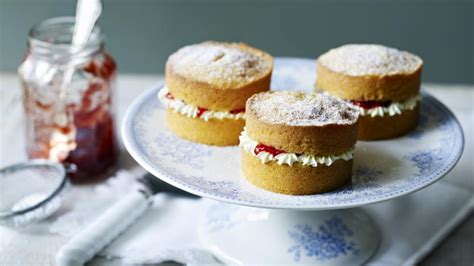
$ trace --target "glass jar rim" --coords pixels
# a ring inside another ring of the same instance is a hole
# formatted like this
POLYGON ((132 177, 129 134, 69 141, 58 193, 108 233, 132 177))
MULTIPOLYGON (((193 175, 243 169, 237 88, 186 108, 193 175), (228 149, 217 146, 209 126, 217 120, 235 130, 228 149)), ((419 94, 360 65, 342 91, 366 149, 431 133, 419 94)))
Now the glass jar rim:
POLYGON ((104 44, 104 35, 100 27, 96 24, 93 29, 88 41, 82 45, 78 45, 72 44, 72 39, 75 21, 75 17, 55 17, 40 22, 32 27, 29 32, 28 41, 28 46, 30 50, 35 50, 31 52, 42 54, 46 54, 53 53, 57 55, 66 55, 70 56, 83 55, 88 55, 94 53, 102 48, 104 44))

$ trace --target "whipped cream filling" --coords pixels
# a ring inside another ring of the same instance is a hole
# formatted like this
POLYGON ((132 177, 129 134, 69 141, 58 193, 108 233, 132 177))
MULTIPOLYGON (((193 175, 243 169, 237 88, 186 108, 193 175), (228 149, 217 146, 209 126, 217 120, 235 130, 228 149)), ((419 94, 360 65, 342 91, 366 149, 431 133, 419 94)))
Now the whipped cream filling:
POLYGON ((369 116, 374 117, 378 116, 382 117, 386 115, 392 116, 399 115, 404 110, 412 110, 416 107, 417 103, 422 98, 418 95, 401 102, 394 102, 390 103, 390 105, 386 107, 380 106, 368 109, 363 108, 354 104, 352 104, 360 113, 360 115, 365 116, 369 116))
POLYGON ((238 120, 239 119, 245 119, 245 112, 233 113, 226 111, 220 111, 206 110, 202 111, 199 107, 189 104, 181 100, 175 98, 173 99, 168 98, 167 95, 169 93, 169 89, 165 85, 158 93, 158 99, 168 108, 172 109, 173 111, 190 118, 199 118, 205 121, 209 121, 211 119, 219 119, 221 120, 225 118, 230 119, 238 120))
POLYGON ((262 151, 257 154, 255 152, 255 148, 259 143, 249 137, 245 129, 244 130, 239 137, 240 142, 239 146, 245 151, 251 154, 259 159, 263 163, 267 163, 272 161, 276 161, 278 165, 286 164, 291 166, 296 163, 301 163, 302 165, 316 167, 319 165, 323 165, 330 166, 336 161, 341 159, 347 161, 351 160, 353 157, 353 148, 347 151, 340 154, 328 156, 319 156, 303 154, 289 153, 284 152, 279 154, 275 156, 268 152, 262 151))

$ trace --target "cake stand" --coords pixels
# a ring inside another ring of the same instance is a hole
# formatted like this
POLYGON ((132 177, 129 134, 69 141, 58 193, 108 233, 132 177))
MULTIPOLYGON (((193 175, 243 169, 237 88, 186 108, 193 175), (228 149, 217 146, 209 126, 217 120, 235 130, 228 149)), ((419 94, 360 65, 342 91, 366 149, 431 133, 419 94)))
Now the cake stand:
MULTIPOLYGON (((239 147, 215 147, 193 143, 179 138, 167 129, 165 119, 165 109, 157 100, 156 95, 161 86, 157 85, 139 96, 128 109, 122 125, 122 136, 125 146, 134 159, 150 173, 174 186, 197 195, 217 200, 209 206, 200 219, 200 234, 204 244, 223 262, 241 264, 279 263, 290 264, 352 265, 365 263, 375 253, 381 237, 376 226, 368 215, 357 207, 392 199, 417 191, 437 181, 453 168, 461 156, 464 140, 461 126, 451 112, 442 103, 423 91, 418 127, 406 136, 390 140, 370 142, 359 141, 356 145, 352 184, 335 191, 318 195, 296 196, 278 194, 260 189, 248 183, 241 173, 239 147)), ((291 58, 276 58, 271 89, 312 90, 316 74, 314 60, 291 58)), ((196 217, 185 217, 194 223, 196 217)))

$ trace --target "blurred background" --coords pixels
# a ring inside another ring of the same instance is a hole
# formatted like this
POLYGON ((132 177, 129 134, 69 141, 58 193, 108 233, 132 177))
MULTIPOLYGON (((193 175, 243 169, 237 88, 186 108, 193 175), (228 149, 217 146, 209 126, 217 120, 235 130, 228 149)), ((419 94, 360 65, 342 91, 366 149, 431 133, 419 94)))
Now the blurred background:
MULTIPOLYGON (((347 43, 378 43, 413 52, 425 60, 424 81, 447 83, 474 83, 474 40, 474 0, 411 0, 389 1, 366 0, 360 1, 336 0, 305 1, 301 0, 257 0, 105 0, 103 13, 99 23, 107 35, 107 46, 117 60, 120 72, 151 74, 162 73, 167 56, 184 45, 209 40, 242 41, 267 51, 275 56, 290 56, 315 58, 326 50, 347 43)), ((50 17, 74 15, 76 0, 0 0, 0 71, 15 71, 25 51, 27 32, 32 25, 50 17)))

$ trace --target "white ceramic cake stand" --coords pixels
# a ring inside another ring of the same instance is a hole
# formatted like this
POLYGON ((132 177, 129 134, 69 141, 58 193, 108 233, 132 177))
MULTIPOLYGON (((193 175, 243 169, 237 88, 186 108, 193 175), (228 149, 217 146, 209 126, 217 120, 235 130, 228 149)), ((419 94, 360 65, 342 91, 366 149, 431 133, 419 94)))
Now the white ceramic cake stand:
MULTIPOLYGON (((421 114, 418 127, 408 135, 393 140, 370 142, 358 142, 356 146, 352 184, 333 192, 315 195, 301 196, 282 195, 260 189, 248 183, 241 173, 238 147, 221 148, 197 144, 178 138, 167 129, 165 121, 165 110, 155 98, 160 86, 156 86, 137 98, 128 110, 122 125, 122 138, 127 149, 138 163, 155 176, 181 189, 200 196, 218 200, 202 215, 200 233, 205 244, 221 261, 229 263, 255 264, 264 263, 346 265, 362 264, 373 255, 378 246, 380 239, 376 224, 363 211, 356 207, 392 199, 414 192, 429 185, 443 177, 456 164, 462 153, 464 140, 461 127, 451 112, 441 103, 426 93, 422 93, 421 114)), ((313 60, 289 58, 276 58, 271 89, 311 90, 315 80, 315 65, 313 60)))

